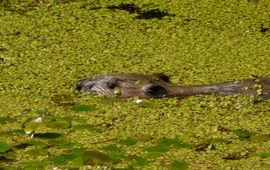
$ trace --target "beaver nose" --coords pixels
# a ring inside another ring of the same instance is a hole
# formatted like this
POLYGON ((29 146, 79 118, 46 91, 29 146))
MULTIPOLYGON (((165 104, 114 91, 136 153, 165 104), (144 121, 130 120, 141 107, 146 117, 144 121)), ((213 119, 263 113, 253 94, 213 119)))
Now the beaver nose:
POLYGON ((76 91, 80 92, 83 87, 83 86, 82 82, 77 82, 76 89, 76 91))

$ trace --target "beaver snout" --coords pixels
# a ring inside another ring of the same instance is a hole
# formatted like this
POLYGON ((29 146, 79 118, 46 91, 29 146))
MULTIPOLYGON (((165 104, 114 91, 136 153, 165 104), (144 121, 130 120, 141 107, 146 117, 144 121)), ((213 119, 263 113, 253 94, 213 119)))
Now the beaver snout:
POLYGON ((76 91, 81 92, 82 89, 84 85, 83 84, 83 83, 78 81, 76 87, 76 91))
POLYGON ((94 85, 92 82, 92 78, 90 78, 86 79, 78 80, 76 86, 76 90, 79 92, 86 92, 91 91, 91 90, 94 85))

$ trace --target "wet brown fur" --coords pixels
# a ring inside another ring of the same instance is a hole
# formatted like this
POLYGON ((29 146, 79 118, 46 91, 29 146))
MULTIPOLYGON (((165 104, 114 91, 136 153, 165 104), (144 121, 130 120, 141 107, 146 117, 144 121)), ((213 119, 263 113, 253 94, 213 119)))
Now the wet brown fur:
POLYGON ((252 95, 266 99, 270 98, 270 78, 249 79, 237 82, 229 81, 231 82, 225 82, 206 85, 180 85, 174 84, 169 81, 169 77, 163 74, 138 74, 133 73, 129 74, 110 74, 98 76, 91 78, 84 79, 77 82, 77 90, 82 93, 98 94, 110 97, 116 96, 126 98, 137 96, 141 98, 151 98, 174 97, 186 97, 194 95, 220 95, 222 96, 235 94, 246 95, 252 95))

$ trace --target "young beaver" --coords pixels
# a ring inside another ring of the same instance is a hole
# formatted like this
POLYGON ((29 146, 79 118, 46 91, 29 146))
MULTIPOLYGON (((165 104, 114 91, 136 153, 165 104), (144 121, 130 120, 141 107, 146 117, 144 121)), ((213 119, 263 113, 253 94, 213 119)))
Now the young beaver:
POLYGON ((270 98, 270 78, 249 79, 238 82, 228 82, 218 83, 206 85, 179 85, 173 84, 169 81, 169 77, 163 74, 149 74, 151 75, 138 74, 132 73, 134 74, 109 74, 81 80, 77 81, 77 90, 82 93, 99 94, 110 97, 115 96, 126 98, 137 96, 143 98, 152 98, 175 97, 186 97, 194 95, 219 95, 221 96, 235 94, 248 95, 252 95, 266 99, 270 98))

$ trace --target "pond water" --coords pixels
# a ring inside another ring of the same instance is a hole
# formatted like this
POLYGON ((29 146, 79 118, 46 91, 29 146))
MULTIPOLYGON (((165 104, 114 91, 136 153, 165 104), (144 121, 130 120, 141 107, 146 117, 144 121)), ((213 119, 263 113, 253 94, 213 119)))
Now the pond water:
POLYGON ((0 33, 0 169, 46 169, 50 168, 69 169, 236 169, 270 169, 270 133, 269 129, 270 121, 269 101, 256 101, 250 96, 244 97, 235 95, 223 97, 205 96, 195 96, 183 99, 175 98, 135 101, 141 99, 135 98, 126 100, 115 98, 111 99, 102 97, 75 93, 75 86, 78 79, 109 73, 164 73, 170 76, 173 83, 184 84, 204 84, 255 77, 270 76, 270 1, 236 1, 230 0, 213 2, 209 0, 195 1, 191 0, 179 1, 136 1, 129 3, 122 1, 64 1, 20 1, 6 0, 1 2, 0 33))

